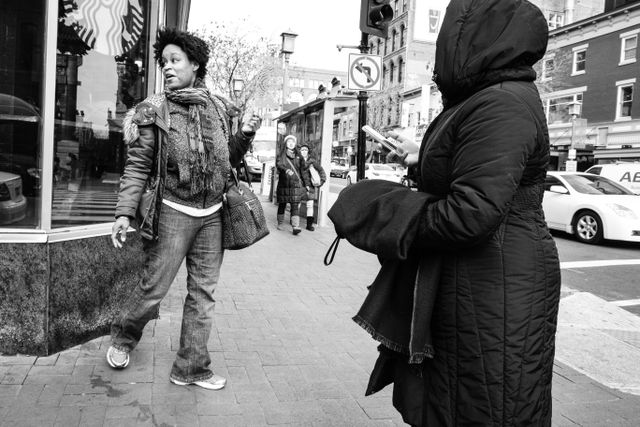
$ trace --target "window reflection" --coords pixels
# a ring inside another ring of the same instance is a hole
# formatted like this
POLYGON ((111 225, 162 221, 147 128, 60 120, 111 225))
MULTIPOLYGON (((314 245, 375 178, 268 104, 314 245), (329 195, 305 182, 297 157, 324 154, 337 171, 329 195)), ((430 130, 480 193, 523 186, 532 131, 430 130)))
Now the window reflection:
POLYGON ((40 139, 43 70, 44 66, 44 33, 45 1, 4 0, 0 4, 0 84, 0 227, 34 228, 40 226, 41 162, 42 145, 40 139))
POLYGON ((146 16, 148 0, 60 0, 59 5, 59 19, 57 49, 57 76, 56 87, 52 227, 60 227, 113 221, 119 178, 124 166, 126 150, 122 140, 122 120, 127 110, 145 98, 145 76, 147 71, 148 29, 146 16))

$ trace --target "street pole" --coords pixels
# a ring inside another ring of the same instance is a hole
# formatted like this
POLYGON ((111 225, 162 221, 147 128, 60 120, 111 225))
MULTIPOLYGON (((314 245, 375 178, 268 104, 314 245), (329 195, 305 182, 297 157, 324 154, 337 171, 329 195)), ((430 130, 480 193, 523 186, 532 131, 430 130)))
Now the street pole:
MULTIPOLYGON (((357 172, 356 176, 358 181, 363 180, 365 176, 366 141, 366 134, 361 128, 367 124, 367 107, 368 93, 365 91, 359 91, 358 98, 358 128, 357 151, 356 162, 357 172)), ((365 54, 368 53, 368 34, 363 32, 361 38, 361 42, 359 48, 361 53, 365 54)))
POLYGON ((283 57, 284 55, 283 62, 283 80, 282 91, 281 110, 281 114, 284 114, 286 91, 288 75, 287 75, 289 60, 289 54, 284 52, 283 57))

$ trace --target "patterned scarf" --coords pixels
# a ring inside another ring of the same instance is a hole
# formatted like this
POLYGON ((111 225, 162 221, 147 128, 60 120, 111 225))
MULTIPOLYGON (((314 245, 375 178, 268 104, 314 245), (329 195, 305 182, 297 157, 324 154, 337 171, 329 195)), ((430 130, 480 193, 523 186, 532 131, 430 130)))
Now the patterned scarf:
POLYGON ((190 184, 191 194, 197 194, 205 190, 213 190, 215 166, 218 162, 215 155, 215 144, 227 144, 226 136, 228 132, 223 114, 211 100, 209 92, 201 79, 197 79, 193 88, 188 88, 176 90, 165 90, 165 94, 168 100, 176 104, 188 107, 188 113, 186 118, 186 135, 189 152, 186 158, 188 164, 177 164, 181 170, 180 177, 181 184, 190 184), (216 119, 221 123, 217 126, 213 125, 216 119), (213 117, 214 110, 218 113, 216 118, 213 117))

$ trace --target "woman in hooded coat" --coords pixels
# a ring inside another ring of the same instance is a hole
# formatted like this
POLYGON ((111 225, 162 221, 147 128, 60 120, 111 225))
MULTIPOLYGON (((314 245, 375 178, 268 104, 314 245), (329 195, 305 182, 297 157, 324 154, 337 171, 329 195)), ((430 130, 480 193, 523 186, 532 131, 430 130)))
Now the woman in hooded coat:
POLYGON ((427 131, 418 156, 406 158, 406 163, 415 165, 420 191, 436 196, 439 200, 425 203, 413 249, 419 257, 440 256, 441 261, 431 323, 433 356, 414 366, 404 357, 402 365, 387 371, 387 382, 394 381, 394 404, 408 424, 425 426, 489 425, 494 426, 551 426, 551 388, 560 287, 560 272, 556 246, 547 229, 542 209, 543 185, 549 158, 549 139, 544 112, 534 81, 537 75, 532 67, 545 54, 548 35, 547 22, 538 8, 525 0, 453 0, 449 3, 437 41, 434 80, 442 93, 444 109, 427 131))

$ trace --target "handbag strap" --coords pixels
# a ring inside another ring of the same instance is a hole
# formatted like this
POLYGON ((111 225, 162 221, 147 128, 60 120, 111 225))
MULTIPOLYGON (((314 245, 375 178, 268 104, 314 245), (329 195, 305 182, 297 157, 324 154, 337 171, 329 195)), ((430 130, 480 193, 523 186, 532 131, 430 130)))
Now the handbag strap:
POLYGON ((296 175, 302 184, 302 180, 299 174, 296 169, 296 168, 289 157, 285 155, 287 160, 292 167, 293 171, 296 175))

